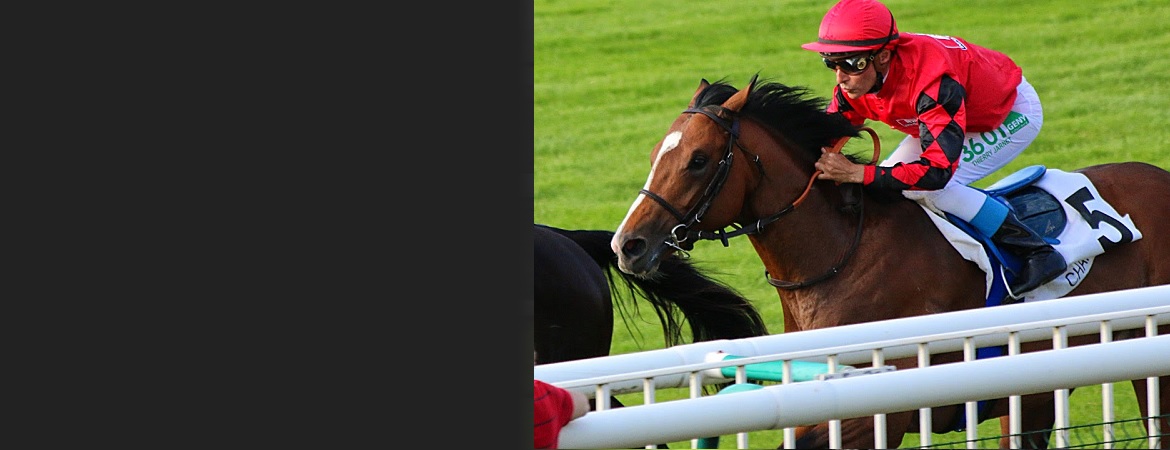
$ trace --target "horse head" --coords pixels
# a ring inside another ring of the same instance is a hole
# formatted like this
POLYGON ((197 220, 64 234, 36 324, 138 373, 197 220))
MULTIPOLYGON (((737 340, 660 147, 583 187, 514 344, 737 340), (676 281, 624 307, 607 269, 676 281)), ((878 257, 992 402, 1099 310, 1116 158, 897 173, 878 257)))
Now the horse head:
POLYGON ((738 114, 747 101, 756 79, 752 79, 747 88, 737 91, 725 84, 712 84, 703 79, 686 109, 674 120, 663 139, 656 144, 651 154, 651 169, 647 180, 616 233, 611 245, 618 256, 621 270, 634 274, 647 275, 655 271, 665 253, 692 249, 698 232, 719 230, 731 224, 740 211, 749 173, 744 173, 747 164, 736 164, 740 124, 738 114))
POLYGON ((684 252, 693 248, 695 241, 702 239, 725 239, 737 235, 754 233, 787 211, 777 212, 777 205, 791 204, 809 186, 819 148, 842 136, 857 136, 857 130, 841 117, 824 114, 824 99, 804 99, 805 90, 776 83, 759 83, 757 74, 742 91, 722 82, 712 84, 703 79, 686 109, 673 122, 664 137, 651 151, 651 169, 647 180, 616 232, 611 244, 623 271, 644 275, 654 272, 662 255, 672 251, 684 252), (769 184, 766 195, 755 195, 765 182, 769 184), (729 226, 737 229, 730 232, 723 231, 729 226))

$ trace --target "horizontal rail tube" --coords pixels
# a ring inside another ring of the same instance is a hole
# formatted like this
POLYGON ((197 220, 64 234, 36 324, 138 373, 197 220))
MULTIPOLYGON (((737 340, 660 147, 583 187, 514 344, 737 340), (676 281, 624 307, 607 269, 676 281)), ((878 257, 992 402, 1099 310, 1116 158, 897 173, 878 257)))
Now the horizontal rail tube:
MULTIPOLYGON (((1168 285, 1018 304, 905 318, 741 339, 708 341, 675 346, 663 349, 534 366, 534 378, 551 383, 556 383, 703 363, 710 352, 721 352, 749 357, 861 344, 976 329, 1013 326, 1022 322, 1036 322, 1048 320, 1075 319, 1081 316, 1115 313, 1138 309, 1170 306, 1170 285, 1168 285)), ((928 350, 933 354, 962 350, 961 338, 928 343, 928 350)), ((872 356, 868 349, 838 354, 840 364, 865 364, 872 356)), ((914 356, 918 350, 915 344, 882 348, 887 359, 914 356)), ((1143 328, 1145 317, 1133 316, 1111 321, 1115 331, 1143 328)), ((687 384, 686 374, 654 376, 655 384, 660 387, 679 387, 687 384)), ((1098 333, 1098 324, 1093 321, 1067 326, 1068 337, 1098 333)), ((1050 330, 1036 329, 1019 333, 1022 342, 1050 339, 1050 330)), ((988 335, 975 338, 976 345, 982 347, 1006 344, 1006 335, 988 335)), ((610 388, 617 393, 641 390, 641 382, 635 380, 628 383, 616 383, 610 388)), ((1162 314, 1157 317, 1163 324, 1170 314, 1162 314)), ((572 389, 591 394, 593 389, 572 389)))
POLYGON ((805 424, 956 404, 971 401, 1044 392, 1067 388, 1159 376, 1170 376, 1170 358, 1160 357, 1170 353, 1170 335, 1097 344, 847 378, 770 386, 762 389, 591 412, 562 428, 558 444, 563 448, 628 448, 738 433, 792 427, 805 424))

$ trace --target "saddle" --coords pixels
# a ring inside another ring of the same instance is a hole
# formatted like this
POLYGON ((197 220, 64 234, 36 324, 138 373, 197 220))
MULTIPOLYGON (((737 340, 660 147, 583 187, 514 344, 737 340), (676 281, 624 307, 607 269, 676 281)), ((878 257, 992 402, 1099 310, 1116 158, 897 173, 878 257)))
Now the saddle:
MULTIPOLYGON (((1080 173, 1049 169, 1041 164, 1020 169, 981 191, 1010 208, 1024 224, 1032 228, 1064 256, 1069 265, 1065 274, 1023 295, 1022 301, 1037 301, 1062 297, 1079 285, 1091 268, 1093 259, 1113 247, 1140 239, 1142 235, 1129 216, 1120 214, 1102 198, 1088 178, 1080 173)), ((946 225, 937 220, 940 230, 966 258, 975 262, 988 273, 988 295, 985 306, 1003 305, 1007 293, 1006 284, 1009 277, 1014 277, 1022 261, 1015 255, 1001 249, 987 236, 983 235, 968 223, 952 215, 944 213, 946 225), (974 255, 960 247, 961 241, 973 241, 979 244, 968 246, 982 247, 983 255, 974 255)))

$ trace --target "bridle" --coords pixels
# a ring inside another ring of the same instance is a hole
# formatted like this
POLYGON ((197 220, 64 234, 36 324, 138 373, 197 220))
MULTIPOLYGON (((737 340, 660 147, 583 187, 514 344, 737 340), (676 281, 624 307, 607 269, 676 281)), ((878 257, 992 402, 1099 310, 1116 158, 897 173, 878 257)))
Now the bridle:
MULTIPOLYGON (((722 188, 729 175, 735 148, 738 147, 746 153, 751 154, 738 143, 740 121, 736 116, 730 121, 720 116, 729 111, 717 105, 710 105, 700 108, 687 108, 683 114, 699 113, 706 116, 730 134, 725 154, 719 162, 714 176, 695 205, 685 215, 681 213, 660 196, 644 188, 639 191, 660 204, 678 220, 679 224, 672 228, 670 240, 665 243, 683 254, 689 255, 680 245, 693 237, 699 239, 716 239, 709 234, 691 230, 693 225, 701 222, 701 218, 707 211, 722 188)), ((718 236, 726 247, 728 238, 754 231, 737 230, 731 233, 725 233, 719 229, 718 236)), ((759 170, 763 170, 756 155, 755 161, 759 170)))
MULTIPOLYGON (((802 194, 791 203, 772 215, 759 219, 748 225, 741 227, 734 223, 730 225, 735 230, 727 231, 722 228, 713 232, 692 229, 693 225, 701 222, 702 217, 708 210, 729 176, 735 148, 753 156, 758 170, 764 172, 759 157, 745 148, 738 142, 740 121, 737 115, 718 105, 710 105, 700 108, 688 108, 682 113, 687 114, 699 113, 705 115, 729 134, 729 140, 725 154, 719 162, 714 176, 695 205, 684 215, 660 196, 644 188, 638 191, 657 202, 680 222, 670 230, 670 239, 664 242, 687 258, 690 254, 681 245, 690 239, 703 240, 718 240, 727 248, 730 238, 747 234, 757 234, 765 227, 795 209, 807 196, 820 171, 814 171, 802 194), (732 116, 729 121, 724 115, 732 116)), ((838 273, 848 261, 859 244, 863 219, 863 209, 858 207, 858 222, 854 239, 847 252, 836 265, 820 276, 801 282, 789 282, 772 278, 765 272, 768 282, 775 287, 786 289, 796 289, 820 282, 838 273)), ((875 163, 880 153, 880 143, 876 132, 867 127, 863 127, 872 137, 875 150, 873 160, 875 163)), ((839 152, 849 138, 840 138, 830 151, 839 152)))

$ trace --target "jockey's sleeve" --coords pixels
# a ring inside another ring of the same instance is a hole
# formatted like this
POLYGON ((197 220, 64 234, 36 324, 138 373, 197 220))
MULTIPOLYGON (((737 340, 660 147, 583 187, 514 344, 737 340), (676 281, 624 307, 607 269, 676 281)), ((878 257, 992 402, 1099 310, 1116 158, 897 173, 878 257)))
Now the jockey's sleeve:
POLYGON ((917 96, 916 108, 922 152, 918 160, 896 164, 890 167, 866 166, 863 184, 878 188, 896 190, 937 190, 945 186, 957 167, 961 157, 966 126, 966 90, 959 82, 945 75, 936 82, 932 83, 917 96))

